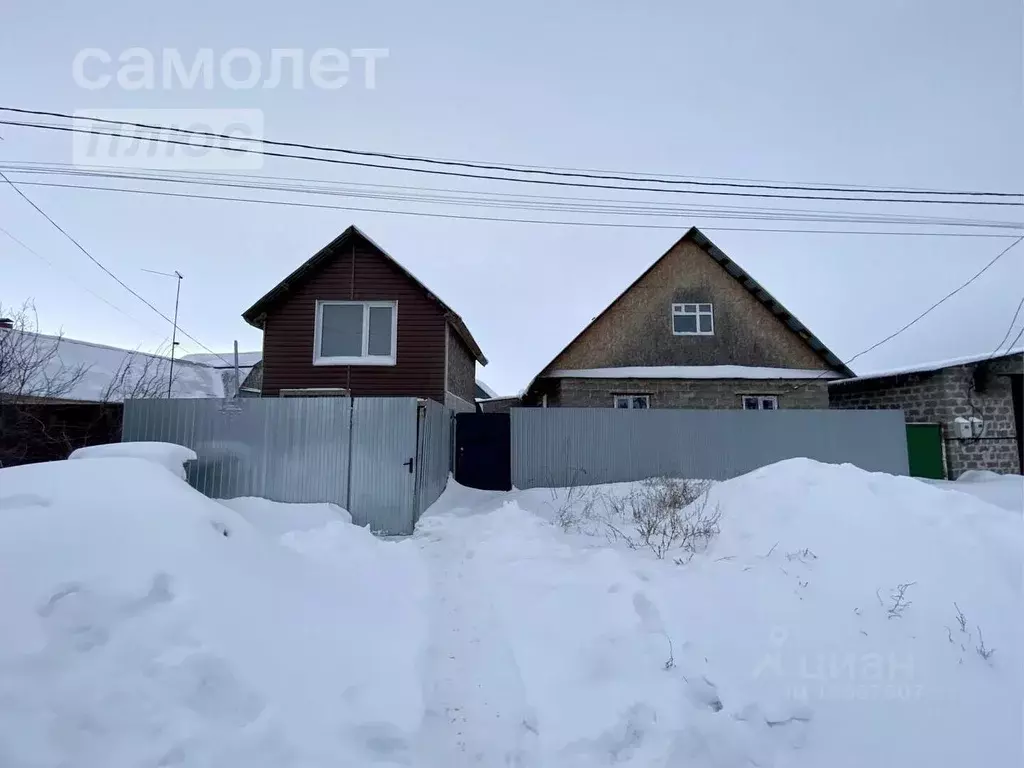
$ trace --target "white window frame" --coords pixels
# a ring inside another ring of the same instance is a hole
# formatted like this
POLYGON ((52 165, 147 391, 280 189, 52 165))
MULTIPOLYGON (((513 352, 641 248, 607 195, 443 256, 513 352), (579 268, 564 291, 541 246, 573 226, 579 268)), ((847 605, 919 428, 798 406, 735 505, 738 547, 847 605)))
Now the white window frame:
POLYGON ((612 407, 618 410, 650 410, 650 395, 646 394, 638 394, 621 393, 613 395, 613 403, 612 407), (634 408, 633 399, 642 398, 646 404, 646 408, 634 408), (619 408, 618 401, 621 399, 627 399, 628 405, 624 408, 619 408))
POLYGON ((743 410, 779 410, 778 395, 760 395, 746 394, 741 396, 741 406, 743 410), (754 408, 748 408, 747 403, 748 399, 756 400, 758 406, 754 408), (773 404, 773 408, 765 408, 763 404, 767 401, 773 404))
POLYGON ((397 320, 398 312, 397 301, 364 301, 318 300, 315 307, 313 365, 319 366, 344 365, 395 366, 397 362, 397 320), (323 307, 328 306, 354 305, 363 307, 361 356, 324 356, 320 354, 321 346, 323 307), (387 307, 392 309, 391 348, 389 355, 368 355, 369 322, 367 318, 371 307, 387 307))
POLYGON ((714 312, 712 303, 704 302, 686 302, 684 303, 673 303, 671 308, 670 325, 673 335, 699 335, 710 336, 714 335, 714 312), (696 331, 677 331, 674 320, 675 316, 690 316, 695 318, 696 331), (711 321, 711 328, 707 331, 700 331, 700 318, 707 315, 711 321), (707 310, 702 310, 701 307, 707 307, 707 310))

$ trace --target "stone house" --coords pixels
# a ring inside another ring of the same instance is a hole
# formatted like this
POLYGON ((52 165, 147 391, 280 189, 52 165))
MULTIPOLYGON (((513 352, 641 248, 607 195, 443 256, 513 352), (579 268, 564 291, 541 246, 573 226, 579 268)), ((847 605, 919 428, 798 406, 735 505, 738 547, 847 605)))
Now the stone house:
POLYGON ((1024 426, 1024 347, 1016 347, 998 355, 987 354, 888 371, 829 383, 830 407, 848 409, 903 409, 907 423, 908 449, 912 475, 954 479, 967 470, 988 470, 1004 473, 1021 473, 1024 468, 1024 426))
POLYGON ((764 410, 783 408, 828 409, 828 381, 854 375, 833 353, 759 283, 696 228, 691 228, 570 342, 530 383, 523 398, 523 405, 549 407, 753 409, 764 410))

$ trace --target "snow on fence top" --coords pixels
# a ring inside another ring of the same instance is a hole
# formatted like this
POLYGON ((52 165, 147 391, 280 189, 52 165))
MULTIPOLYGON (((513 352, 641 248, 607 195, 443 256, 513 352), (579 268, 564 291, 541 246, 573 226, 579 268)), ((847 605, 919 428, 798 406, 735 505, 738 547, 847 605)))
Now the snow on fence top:
POLYGON ((565 370, 557 370, 545 375, 556 378, 634 378, 657 379, 836 379, 843 378, 841 373, 825 370, 780 368, 731 365, 708 365, 706 366, 669 366, 623 367, 565 370))

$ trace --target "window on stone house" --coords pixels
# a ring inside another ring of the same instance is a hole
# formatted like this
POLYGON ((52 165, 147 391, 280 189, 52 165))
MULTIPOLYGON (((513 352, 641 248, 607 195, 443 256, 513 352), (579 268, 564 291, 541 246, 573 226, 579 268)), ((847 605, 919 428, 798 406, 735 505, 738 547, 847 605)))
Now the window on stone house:
POLYGON ((778 400, 777 396, 771 395, 741 395, 742 408, 745 410, 778 410, 778 400))
POLYGON ((613 404, 616 409, 648 409, 650 395, 624 394, 622 395, 613 395, 613 404))
POLYGON ((672 330, 674 335, 714 335, 714 324, 713 305, 708 303, 681 303, 672 305, 672 330))

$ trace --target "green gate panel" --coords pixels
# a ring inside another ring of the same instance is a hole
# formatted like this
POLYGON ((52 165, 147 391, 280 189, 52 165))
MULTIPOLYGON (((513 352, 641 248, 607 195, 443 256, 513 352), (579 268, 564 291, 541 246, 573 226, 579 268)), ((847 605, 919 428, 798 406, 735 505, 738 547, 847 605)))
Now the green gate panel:
POLYGON ((945 474, 943 462, 941 428, 939 424, 906 424, 906 430, 910 476, 935 479, 945 479, 945 474))

